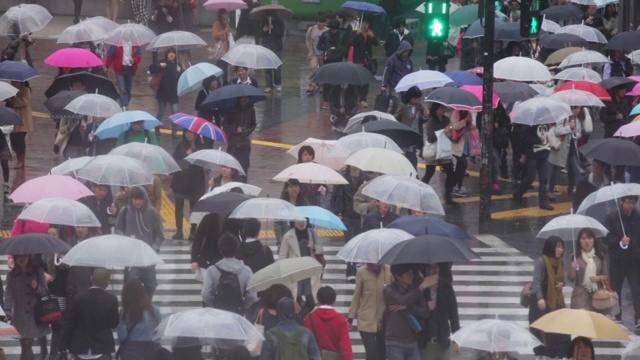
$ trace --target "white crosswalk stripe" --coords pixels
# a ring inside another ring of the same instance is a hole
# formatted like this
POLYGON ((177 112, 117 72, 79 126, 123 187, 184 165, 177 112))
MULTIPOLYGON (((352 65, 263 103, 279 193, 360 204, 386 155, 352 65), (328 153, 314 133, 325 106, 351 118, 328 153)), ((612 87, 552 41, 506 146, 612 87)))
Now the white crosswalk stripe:
MULTIPOLYGON (((453 266, 454 287, 457 297, 461 327, 479 319, 496 317, 513 321, 524 327, 528 326, 527 316, 528 310, 519 306, 519 295, 523 284, 531 279, 533 260, 493 236, 477 236, 482 242, 481 246, 473 249, 482 257, 480 261, 453 266)), ((190 271, 189 260, 190 249, 187 242, 167 241, 160 254, 166 263, 158 268, 158 286, 153 303, 160 307, 163 316, 179 311, 201 307, 201 285, 190 271)), ((323 279, 323 284, 332 286, 338 293, 336 309, 344 314, 348 312, 355 285, 347 283, 345 279, 346 264, 335 256, 340 248, 339 241, 324 247, 328 264, 323 279)), ((596 351, 598 358, 619 358, 624 346, 618 342, 596 342, 596 351)), ((4 348, 8 359, 18 359, 20 351, 18 340, 0 339, 0 347, 4 348)), ((357 331, 351 331, 351 337, 356 359, 364 359, 364 349, 357 331)), ((119 296, 122 288, 122 271, 117 271, 113 277, 114 281, 109 290, 119 296)), ((0 267, 0 273, 4 280, 8 268, 3 263, 0 267)), ((571 289, 565 287, 565 295, 568 303, 571 289)), ((531 355, 519 358, 532 358, 531 355)), ((274 252, 276 246, 271 246, 274 252)), ((39 350, 34 347, 36 354, 39 350)))

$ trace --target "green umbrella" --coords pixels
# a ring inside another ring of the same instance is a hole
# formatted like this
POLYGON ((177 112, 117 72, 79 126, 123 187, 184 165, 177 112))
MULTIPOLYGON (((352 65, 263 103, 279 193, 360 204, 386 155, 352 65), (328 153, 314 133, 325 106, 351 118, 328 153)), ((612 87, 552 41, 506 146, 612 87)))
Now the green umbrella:
POLYGON ((478 4, 472 4, 470 5, 462 6, 462 7, 454 11, 450 14, 449 23, 450 26, 465 26, 471 24, 478 19, 478 4))

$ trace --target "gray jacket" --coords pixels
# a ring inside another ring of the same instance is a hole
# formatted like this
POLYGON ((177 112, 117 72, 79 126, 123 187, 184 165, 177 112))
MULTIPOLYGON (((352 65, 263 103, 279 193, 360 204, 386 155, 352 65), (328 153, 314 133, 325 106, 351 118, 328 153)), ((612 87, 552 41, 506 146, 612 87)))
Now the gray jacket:
POLYGON ((206 269, 203 274, 203 286, 201 294, 205 305, 211 307, 213 306, 213 294, 220 278, 220 273, 216 267, 217 266, 221 268, 222 270, 231 272, 237 275, 240 285, 244 291, 244 309, 246 309, 257 300, 256 293, 246 289, 248 283, 253 274, 250 268, 243 263, 242 261, 235 258, 224 258, 215 264, 206 269))
POLYGON ((425 323, 424 321, 429 317, 429 310, 425 298, 420 290, 417 286, 413 286, 406 289, 402 288, 399 282, 395 281, 390 284, 386 285, 383 292, 385 304, 385 340, 403 344, 411 344, 417 342, 417 336, 412 330, 410 324, 409 315, 412 315, 421 320, 423 328, 425 323), (403 305, 407 307, 405 310, 393 312, 388 308, 392 305, 403 305))
POLYGON ((114 230, 116 234, 132 237, 145 242, 158 252, 164 240, 164 231, 162 223, 162 218, 156 209, 149 205, 149 199, 146 191, 143 187, 139 187, 144 192, 144 201, 142 206, 138 210, 133 204, 133 199, 130 200, 130 204, 119 211, 114 230))

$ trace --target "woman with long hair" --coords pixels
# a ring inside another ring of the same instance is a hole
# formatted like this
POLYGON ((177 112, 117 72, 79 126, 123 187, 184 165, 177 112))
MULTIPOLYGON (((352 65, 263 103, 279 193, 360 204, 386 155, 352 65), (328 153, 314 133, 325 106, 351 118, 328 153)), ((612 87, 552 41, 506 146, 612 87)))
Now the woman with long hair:
POLYGON ((26 137, 28 133, 35 131, 34 126, 31 108, 31 102, 32 92, 29 83, 27 82, 12 81, 11 84, 19 90, 15 96, 7 100, 6 106, 13 109, 18 115, 23 124, 14 126, 13 132, 10 135, 10 141, 12 150, 15 152, 17 160, 15 166, 16 169, 23 169, 25 165, 26 149, 26 137))
MULTIPOLYGON (((229 23, 229 12, 225 9, 220 9, 217 13, 217 19, 214 23, 212 27, 212 34, 213 40, 212 45, 214 48, 219 41, 224 49, 224 53, 229 52, 230 46, 229 37, 233 30, 229 23)), ((215 65, 224 71, 222 77, 222 83, 226 84, 228 80, 228 63, 220 59, 216 59, 215 65)))
POLYGON ((596 311, 592 305, 592 296, 599 286, 608 280, 608 268, 605 255, 600 249, 595 234, 591 228, 583 228, 578 233, 576 242, 579 244, 576 246, 575 253, 571 257, 571 265, 568 271, 568 279, 575 282, 572 293, 570 307, 576 309, 582 309, 592 311, 596 311))
MULTIPOLYGON (((276 326, 279 321, 276 308, 280 299, 285 298, 293 299, 293 293, 288 286, 281 284, 274 284, 267 289, 259 293, 260 301, 256 302, 247 312, 246 317, 251 323, 263 325, 265 332, 276 326)), ((298 323, 302 325, 302 318, 298 319, 298 323)))
MULTIPOLYGON (((562 168, 566 168, 568 175, 568 188, 567 192, 569 197, 573 197, 573 192, 581 177, 578 152, 577 153, 578 142, 582 135, 582 124, 585 119, 586 108, 577 106, 571 106, 572 115, 567 118, 556 121, 556 125, 549 130, 559 141, 549 154, 548 160, 552 167, 548 183, 548 193, 554 193, 557 177, 562 168)), ((555 198, 550 197, 553 202, 555 198)))
MULTIPOLYGON (((175 49, 171 48, 165 52, 165 58, 158 63, 149 65, 149 72, 152 74, 163 74, 162 75, 155 97, 157 101, 158 107, 157 119, 162 122, 165 114, 165 108, 169 105, 172 114, 178 112, 178 103, 177 84, 183 69, 178 63, 177 58, 177 53, 175 49)), ((172 136, 177 138, 176 131, 176 125, 172 123, 172 136)), ((157 137, 160 133, 160 130, 157 126, 155 130, 157 137)))
POLYGON ((159 308, 153 305, 141 281, 137 278, 130 278, 124 285, 122 291, 122 309, 120 315, 120 322, 117 328, 119 347, 118 353, 116 357, 122 360, 150 360, 154 359, 154 354, 158 346, 153 340, 155 329, 161 322, 161 314, 159 308))
MULTIPOLYGON (((280 199, 287 201, 295 206, 305 206, 309 205, 306 200, 301 193, 301 184, 298 179, 291 178, 285 183, 285 187, 281 195, 280 199)), ((282 240, 284 235, 290 228, 288 221, 274 221, 274 231, 276 239, 279 245, 282 240)))
MULTIPOLYGON (((429 117, 423 126, 423 132, 425 140, 425 146, 436 143, 438 139, 435 132, 443 129, 446 135, 450 136, 452 128, 450 125, 450 119, 445 114, 446 107, 438 103, 432 103, 429 113, 429 117)), ((455 182, 454 168, 452 162, 452 158, 438 159, 433 158, 425 159, 426 167, 426 172, 422 179, 423 182, 428 184, 435 172, 436 166, 441 166, 444 170, 446 174, 445 187, 445 198, 446 204, 451 205, 455 204, 452 198, 452 193, 455 182)))

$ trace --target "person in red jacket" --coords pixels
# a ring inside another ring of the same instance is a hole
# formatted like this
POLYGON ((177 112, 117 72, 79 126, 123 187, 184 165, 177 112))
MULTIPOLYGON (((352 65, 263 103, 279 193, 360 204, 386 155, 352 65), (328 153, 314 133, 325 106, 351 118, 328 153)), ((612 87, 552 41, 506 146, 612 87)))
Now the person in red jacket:
POLYGON ((317 299, 319 306, 304 319, 305 327, 311 330, 317 340, 319 348, 323 353, 330 352, 336 353, 340 355, 342 360, 354 360, 351 341, 349 335, 349 328, 345 317, 333 308, 337 296, 335 290, 329 286, 324 286, 319 289, 317 293, 317 299))
POLYGON ((142 57, 142 48, 138 46, 132 46, 131 42, 125 42, 120 46, 110 46, 107 52, 107 56, 105 60, 105 73, 107 69, 112 66, 114 71, 115 72, 120 94, 120 105, 124 108, 128 108, 131 97, 132 80, 137 70, 137 66, 142 57))

